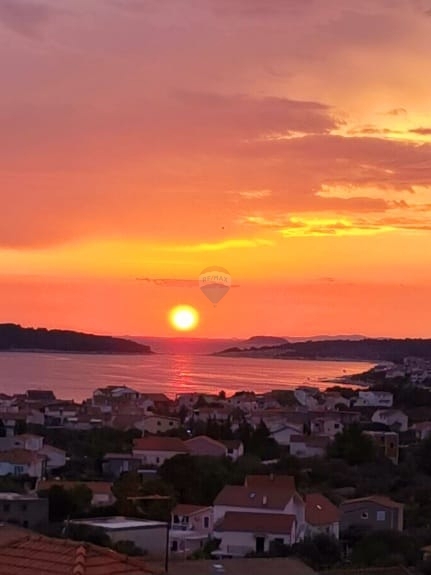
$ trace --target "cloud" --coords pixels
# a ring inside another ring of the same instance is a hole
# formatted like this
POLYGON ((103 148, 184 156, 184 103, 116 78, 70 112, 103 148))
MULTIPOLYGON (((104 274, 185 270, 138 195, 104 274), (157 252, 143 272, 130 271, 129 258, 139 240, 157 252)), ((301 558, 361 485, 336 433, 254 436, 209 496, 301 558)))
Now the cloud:
MULTIPOLYGON (((186 288, 193 287, 191 288, 199 287, 199 280, 170 278, 159 278, 161 279, 153 278, 135 278, 138 280, 158 287, 177 288, 186 288)), ((236 288, 240 286, 237 284, 233 284, 229 287, 236 288)))
POLYGON ((230 192, 231 193, 237 195, 238 195, 242 198, 251 200, 256 199, 261 200, 259 199, 268 198, 272 194, 271 190, 244 190, 246 191, 230 192))
POLYGON ((412 133, 420 135, 431 135, 431 127, 427 128, 428 127, 418 127, 420 128, 410 129, 409 132, 412 133))
POLYGON ((399 107, 400 108, 395 108, 385 112, 385 115, 392 116, 403 116, 407 115, 407 111, 405 108, 399 107))
POLYGON ((166 251, 182 252, 187 253, 215 251, 261 247, 274 245, 272 241, 264 239, 235 239, 233 240, 228 240, 215 243, 202 243, 194 245, 183 245, 166 248, 166 251))
POLYGON ((20 34, 32 38, 36 38, 40 37, 41 32, 45 26, 57 12, 54 8, 47 4, 22 0, 0 0, 0 21, 3 25, 20 34))

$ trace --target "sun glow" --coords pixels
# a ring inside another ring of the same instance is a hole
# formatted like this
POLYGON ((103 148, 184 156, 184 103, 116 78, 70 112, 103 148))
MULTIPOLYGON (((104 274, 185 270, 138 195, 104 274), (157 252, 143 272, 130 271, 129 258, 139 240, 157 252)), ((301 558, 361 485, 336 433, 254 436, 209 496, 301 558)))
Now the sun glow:
POLYGON ((199 315, 196 309, 190 306, 185 305, 181 305, 174 308, 170 310, 169 316, 169 320, 174 329, 181 331, 190 331, 196 328, 199 320, 199 315))

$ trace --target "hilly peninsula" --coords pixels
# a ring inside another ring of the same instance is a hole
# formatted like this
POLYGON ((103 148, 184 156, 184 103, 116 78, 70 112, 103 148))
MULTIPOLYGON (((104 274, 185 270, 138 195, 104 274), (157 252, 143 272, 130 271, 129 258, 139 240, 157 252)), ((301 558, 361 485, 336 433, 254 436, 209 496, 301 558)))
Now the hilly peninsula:
POLYGON ((286 359, 327 360, 366 361, 380 362, 387 361, 399 363, 406 357, 417 357, 431 360, 431 339, 377 339, 366 338, 359 340, 347 340, 343 339, 322 341, 312 341, 290 342, 280 345, 274 346, 239 348, 241 347, 232 347, 216 353, 216 356, 286 359))
POLYGON ((27 328, 14 324, 0 324, 0 351, 35 351, 81 353, 120 354, 149 354, 153 353, 150 347, 127 339, 62 330, 50 330, 43 328, 27 328))

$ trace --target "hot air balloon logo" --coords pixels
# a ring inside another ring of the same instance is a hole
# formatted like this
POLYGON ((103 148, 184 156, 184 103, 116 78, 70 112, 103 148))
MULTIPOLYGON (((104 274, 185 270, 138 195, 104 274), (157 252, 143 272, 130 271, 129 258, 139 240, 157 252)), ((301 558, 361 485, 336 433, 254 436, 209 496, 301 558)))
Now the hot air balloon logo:
POLYGON ((224 268, 217 266, 212 266, 204 269, 199 276, 199 286, 203 294, 216 306, 227 293, 231 287, 232 283, 231 277, 228 271, 224 268))

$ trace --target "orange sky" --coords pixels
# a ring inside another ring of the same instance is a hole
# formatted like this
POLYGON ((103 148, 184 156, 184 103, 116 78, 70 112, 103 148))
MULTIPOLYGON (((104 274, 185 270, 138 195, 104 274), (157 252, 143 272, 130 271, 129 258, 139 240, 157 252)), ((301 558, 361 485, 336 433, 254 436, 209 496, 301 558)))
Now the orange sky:
POLYGON ((0 127, 0 321, 120 334, 169 335, 173 332, 166 320, 169 309, 178 304, 194 305, 202 316, 194 336, 300 335, 346 333, 392 336, 430 336, 431 314, 431 96, 431 4, 423 0, 143 0, 0 0, 0 127), (215 309, 196 287, 161 287, 134 278, 198 279, 200 272, 211 265, 225 267, 240 287, 231 290, 215 309))

